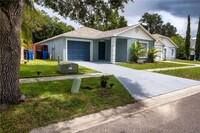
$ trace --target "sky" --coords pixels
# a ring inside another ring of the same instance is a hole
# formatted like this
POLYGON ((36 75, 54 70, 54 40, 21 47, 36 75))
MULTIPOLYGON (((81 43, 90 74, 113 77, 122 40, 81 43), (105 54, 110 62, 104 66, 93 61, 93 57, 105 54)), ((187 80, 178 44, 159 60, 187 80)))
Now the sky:
MULTIPOLYGON (((125 5, 124 12, 120 11, 120 15, 126 16, 125 17, 128 22, 128 25, 132 25, 137 24, 140 19, 144 13, 148 12, 149 13, 156 13, 160 14, 164 22, 165 23, 169 22, 177 28, 179 34, 185 37, 186 33, 187 23, 187 16, 190 15, 191 17, 191 34, 192 38, 196 38, 198 23, 200 15, 200 0, 134 0, 134 4, 133 2, 129 2, 129 3, 125 5)), ((66 23, 75 27, 75 29, 79 28, 83 26, 69 19, 65 19, 60 16, 56 13, 49 9, 36 5, 38 9, 46 11, 50 16, 55 16, 61 19, 61 21, 66 22, 66 23)))

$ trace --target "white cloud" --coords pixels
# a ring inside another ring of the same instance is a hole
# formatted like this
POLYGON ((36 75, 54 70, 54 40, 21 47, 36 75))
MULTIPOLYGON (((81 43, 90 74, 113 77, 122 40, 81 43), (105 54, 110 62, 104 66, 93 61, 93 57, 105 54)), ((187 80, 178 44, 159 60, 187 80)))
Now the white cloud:
MULTIPOLYGON (((151 12, 153 13, 157 13, 161 15, 164 22, 165 23, 169 22, 176 27, 178 31, 177 32, 184 37, 185 36, 186 36, 187 25, 188 21, 187 23, 187 16, 186 18, 180 17, 175 16, 167 12, 163 11, 158 11, 160 12, 151 12)), ((194 37, 196 36, 198 24, 197 25, 198 19, 196 18, 191 18, 191 36, 194 37)))

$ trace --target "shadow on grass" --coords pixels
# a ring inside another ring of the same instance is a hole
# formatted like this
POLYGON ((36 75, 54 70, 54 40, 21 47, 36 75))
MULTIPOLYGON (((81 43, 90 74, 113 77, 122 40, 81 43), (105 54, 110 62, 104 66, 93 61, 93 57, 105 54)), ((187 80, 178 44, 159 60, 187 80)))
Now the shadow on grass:
POLYGON ((10 108, 1 112, 0 117, 1 122, 0 126, 5 133, 14 132, 29 132, 31 129, 43 126, 46 126, 50 124, 66 120, 74 119, 73 118, 89 114, 94 113, 107 109, 134 103, 135 101, 129 94, 126 90, 114 76, 110 76, 109 83, 113 83, 115 84, 112 89, 104 89, 100 88, 100 83, 99 78, 90 78, 82 79, 82 85, 81 83, 82 88, 85 86, 90 86, 92 89, 81 89, 78 94, 71 94, 70 91, 72 83, 72 80, 54 81, 44 82, 30 83, 20 84, 20 88, 25 95, 29 97, 29 102, 10 107, 10 108))

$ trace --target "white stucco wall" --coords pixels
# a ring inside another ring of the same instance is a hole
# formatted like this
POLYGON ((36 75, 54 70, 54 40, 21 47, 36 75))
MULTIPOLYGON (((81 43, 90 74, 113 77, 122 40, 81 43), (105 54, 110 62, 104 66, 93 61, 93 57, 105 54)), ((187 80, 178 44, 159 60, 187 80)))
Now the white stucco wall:
POLYGON ((137 28, 134 28, 125 32, 122 33, 117 36, 119 36, 129 38, 136 38, 140 39, 153 41, 153 39, 145 32, 139 27, 135 27, 137 28))
POLYGON ((163 60, 165 58, 169 60, 172 60, 176 58, 176 49, 177 49, 175 45, 168 39, 163 37, 159 37, 158 40, 162 41, 160 42, 156 42, 155 45, 156 46, 158 47, 161 46, 159 47, 163 46, 162 48, 162 52, 161 56, 162 56, 161 60, 163 60), (172 49, 174 49, 174 53, 172 57, 172 49), (166 54, 165 56, 164 49, 166 49, 166 54), (162 42, 163 44, 160 43, 162 42), (164 46, 163 45, 164 43, 164 46))
POLYGON ((62 55, 64 55, 63 51, 66 50, 66 42, 64 37, 60 38, 59 38, 46 42, 45 45, 48 45, 48 53, 52 55, 54 55, 53 51, 52 50, 53 46, 55 46, 55 59, 59 58, 57 57, 60 56, 61 60, 65 59, 66 58, 62 55))

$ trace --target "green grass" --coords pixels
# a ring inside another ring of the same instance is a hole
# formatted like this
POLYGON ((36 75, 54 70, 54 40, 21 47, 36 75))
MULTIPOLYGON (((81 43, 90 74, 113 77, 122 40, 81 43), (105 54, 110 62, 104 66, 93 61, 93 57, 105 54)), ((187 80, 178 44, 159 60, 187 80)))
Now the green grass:
POLYGON ((55 81, 31 83, 21 84, 20 87, 23 93, 28 96, 30 101, 28 103, 24 103, 14 106, 10 107, 7 109, 0 112, 0 121, 1 119, 0 128, 0 132, 1 130, 5 133, 18 132, 29 132, 31 129, 62 121, 67 120, 73 119, 73 118, 93 113, 98 112, 105 109, 114 108, 118 106, 126 105, 132 103, 134 103, 134 99, 130 96, 128 92, 114 76, 110 76, 109 83, 113 83, 115 84, 112 89, 104 89, 100 88, 100 83, 99 78, 88 78, 82 79, 82 82, 80 92, 77 94, 70 94, 70 88, 72 84, 72 80, 55 81), (91 90, 83 89, 83 88, 91 87, 91 90))
POLYGON ((129 63, 117 63, 117 65, 130 68, 140 70, 151 69, 162 68, 177 67, 188 66, 190 65, 177 64, 173 63, 161 62, 159 63, 147 63, 143 64, 129 63))
POLYGON ((176 62, 187 63, 196 64, 200 64, 200 61, 196 61, 186 60, 177 60, 179 59, 173 61, 176 62))
POLYGON ((180 77, 185 78, 197 80, 200 80, 200 68, 189 68, 185 69, 180 69, 174 70, 160 71, 156 72, 159 73, 169 75, 180 77))
MULTIPOLYGON (((25 78, 38 77, 37 73, 35 72, 40 71, 41 71, 40 77, 55 76, 59 76, 63 75, 58 72, 58 68, 57 61, 45 60, 33 60, 35 61, 30 61, 26 64, 21 63, 20 68, 20 78, 25 78)), ((98 72, 97 71, 81 66, 79 66, 79 74, 92 73, 98 72)))

